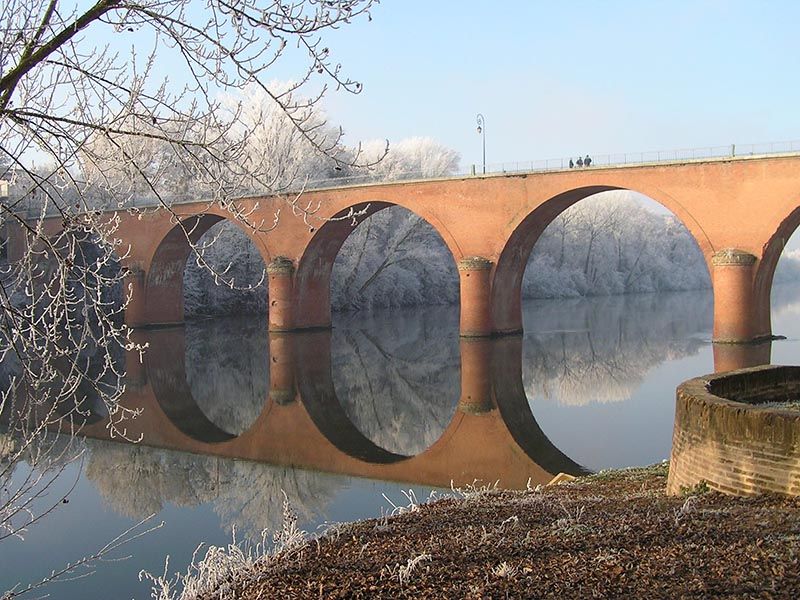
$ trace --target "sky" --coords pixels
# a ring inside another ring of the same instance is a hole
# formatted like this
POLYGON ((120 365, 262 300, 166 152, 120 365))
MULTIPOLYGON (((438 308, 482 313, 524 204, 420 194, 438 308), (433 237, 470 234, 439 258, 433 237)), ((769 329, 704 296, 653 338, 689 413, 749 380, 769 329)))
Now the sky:
MULTIPOLYGON (((486 158, 489 164, 617 153, 629 153, 800 140, 800 53, 796 31, 800 18, 800 2, 780 0, 569 0, 508 0, 499 4, 466 0, 383 0, 371 10, 371 21, 363 16, 323 36, 323 44, 331 49, 333 60, 342 64, 344 73, 364 84, 361 94, 329 93, 323 104, 332 123, 342 124, 348 145, 376 139, 400 140, 415 136, 430 137, 462 154, 462 170, 481 162, 481 137, 476 130, 476 114, 485 116, 486 158)), ((91 43, 118 47, 128 59, 132 44, 141 62, 150 46, 145 35, 94 28, 91 43)), ((297 80, 307 68, 307 57, 292 48, 267 74, 274 81, 297 80)), ((163 73, 179 84, 186 68, 177 65, 163 73)), ((93 0, 63 0, 85 9, 93 0)), ((195 2, 190 8, 204 17, 204 2, 195 2)))
POLYGON ((749 2, 708 0, 568 2, 520 1, 492 3, 463 0, 385 0, 371 11, 372 20, 360 19, 324 38, 348 75, 364 83, 361 95, 330 94, 324 104, 331 120, 343 126, 348 144, 378 138, 395 140, 424 135, 461 152, 463 167, 481 162, 481 137, 476 130, 477 112, 485 116, 487 164, 594 154, 677 149, 779 141, 800 140, 799 81, 800 54, 795 28, 800 19, 800 3, 776 1, 749 2))

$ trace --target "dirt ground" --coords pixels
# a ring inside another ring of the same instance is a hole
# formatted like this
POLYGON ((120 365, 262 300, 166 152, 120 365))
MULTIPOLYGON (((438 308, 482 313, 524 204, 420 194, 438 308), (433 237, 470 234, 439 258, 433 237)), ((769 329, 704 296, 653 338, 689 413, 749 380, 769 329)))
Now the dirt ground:
POLYGON ((335 527, 319 538, 304 543, 265 562, 217 591, 214 598, 585 598, 800 598, 800 499, 768 495, 745 499, 726 496, 699 486, 680 497, 665 496, 666 465, 600 474, 525 492, 468 489, 458 496, 406 507, 396 516, 335 527))

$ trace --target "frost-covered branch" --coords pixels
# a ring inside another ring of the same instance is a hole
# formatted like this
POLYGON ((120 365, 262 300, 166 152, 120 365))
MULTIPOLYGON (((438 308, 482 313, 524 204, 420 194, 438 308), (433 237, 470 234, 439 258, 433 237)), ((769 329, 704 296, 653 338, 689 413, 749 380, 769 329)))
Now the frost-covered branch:
MULTIPOLYGON (((99 0, 87 3, 62 0, 9 0, 0 5, 0 244, 0 426, 3 432, 0 466, 0 526, 7 535, 19 534, 58 505, 35 509, 33 501, 81 452, 50 443, 51 430, 78 431, 84 423, 106 416, 111 436, 126 436, 125 420, 137 414, 122 406, 125 352, 140 353, 145 349, 135 344, 122 316, 130 299, 129 274, 121 265, 130 250, 118 241, 119 215, 102 209, 138 211, 142 200, 153 201, 175 218, 195 252, 195 261, 232 286, 226 267, 217 268, 206 261, 207 244, 195 245, 191 235, 196 222, 179 220, 170 207, 175 200, 192 197, 224 211, 247 231, 269 232, 280 215, 258 218, 235 199, 252 192, 275 193, 300 185, 311 171, 334 174, 379 159, 381 154, 368 158, 342 144, 342 129, 330 126, 318 106, 330 87, 357 94, 362 85, 347 76, 324 40, 327 33, 368 14, 378 0, 306 0, 262 3, 255 0, 99 0), (294 68, 295 79, 287 85, 273 82, 274 71, 294 68), (31 474, 13 479, 19 461, 28 461, 31 474)), ((284 213, 317 220, 314 209, 295 196, 284 213)))

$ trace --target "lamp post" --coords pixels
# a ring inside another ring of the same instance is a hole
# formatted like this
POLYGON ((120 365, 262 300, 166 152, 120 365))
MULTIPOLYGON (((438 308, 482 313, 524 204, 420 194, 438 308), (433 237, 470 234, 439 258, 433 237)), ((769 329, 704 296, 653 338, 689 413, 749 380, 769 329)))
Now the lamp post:
POLYGON ((486 159, 485 136, 485 119, 482 114, 478 113, 477 116, 477 132, 482 135, 482 171, 484 175, 486 172, 486 159))

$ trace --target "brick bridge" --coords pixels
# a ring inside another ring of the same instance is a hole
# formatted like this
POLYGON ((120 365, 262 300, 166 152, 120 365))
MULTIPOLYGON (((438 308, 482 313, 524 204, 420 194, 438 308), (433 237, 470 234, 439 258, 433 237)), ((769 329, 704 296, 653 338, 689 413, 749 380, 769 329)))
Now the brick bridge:
MULTIPOLYGON (((522 331, 521 284, 528 256, 541 233, 560 213, 587 196, 609 190, 631 190, 644 194, 673 212, 695 239, 709 268, 714 294, 714 342, 747 342, 771 336, 770 293, 775 268, 786 241, 800 222, 800 154, 713 159, 680 162, 375 184, 307 191, 300 201, 319 209, 306 223, 287 209, 288 196, 246 198, 236 202, 239 209, 251 212, 250 221, 272 224, 276 209, 284 209, 275 229, 261 233, 238 223, 259 250, 269 272, 270 330, 296 330, 331 326, 330 278, 335 255, 355 225, 367 216, 391 205, 402 206, 424 218, 440 234, 456 262, 460 276, 462 336, 488 336, 522 331), (365 213, 354 219, 334 220, 353 210, 365 213)), ((192 202, 173 206, 181 225, 165 210, 150 210, 139 216, 120 212, 119 237, 132 248, 125 261, 134 293, 125 318, 131 326, 180 324, 183 320, 183 271, 190 252, 184 228, 194 241, 220 220, 231 218, 231 212, 208 203, 192 202)))

